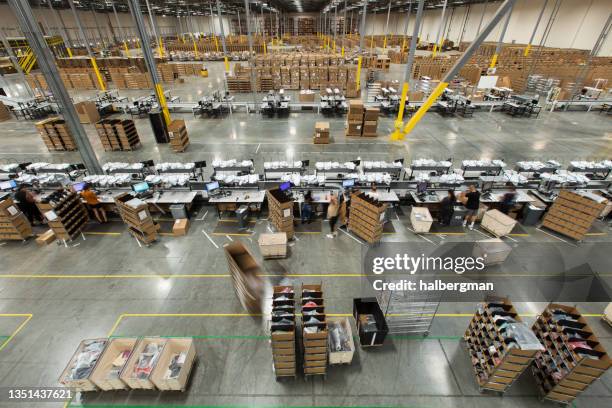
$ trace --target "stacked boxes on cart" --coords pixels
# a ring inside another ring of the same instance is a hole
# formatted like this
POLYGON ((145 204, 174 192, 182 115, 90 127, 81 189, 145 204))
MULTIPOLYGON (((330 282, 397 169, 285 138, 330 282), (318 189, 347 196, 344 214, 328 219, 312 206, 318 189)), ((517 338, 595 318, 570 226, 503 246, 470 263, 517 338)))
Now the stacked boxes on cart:
POLYGON ((330 144, 330 127, 329 122, 315 122, 315 132, 313 138, 313 144, 330 144))
POLYGON ((346 136, 355 137, 377 137, 377 130, 379 114, 379 108, 371 107, 364 107, 362 100, 350 100, 347 119, 346 136))
POLYGON ((328 336, 328 332, 322 288, 322 284, 315 284, 311 285, 303 284, 301 298, 303 330, 302 328, 302 336, 304 349, 304 373, 306 376, 313 375, 325 375, 327 371, 328 336))
POLYGON ((351 202, 348 228, 352 232, 369 243, 374 243, 381 240, 383 231, 383 225, 387 204, 384 204, 362 192, 357 191, 351 195, 351 202))
POLYGON ((56 117, 52 117, 36 123, 36 127, 44 143, 49 151, 74 151, 78 149, 72 135, 65 121, 56 117))
POLYGON ((24 240, 32 236, 32 229, 28 220, 25 216, 19 209, 9 195, 0 199, 0 240, 24 240))
POLYGON ((147 245, 153 243, 157 238, 157 233, 158 227, 154 222, 152 217, 148 209, 148 204, 131 194, 127 193, 123 193, 115 197, 115 203, 121 217, 128 227, 130 234, 140 241, 147 245))
POLYGON ((102 120, 96 123, 95 127, 105 151, 130 151, 140 147, 140 139, 133 121, 131 120, 124 120, 114 119, 112 120, 102 120))
POLYGON ((196 359, 196 349, 192 338, 130 337, 108 339, 104 338, 83 340, 79 345, 59 379, 59 383, 78 392, 109 391, 136 389, 170 391, 185 391, 196 359))
POLYGON ((537 319, 533 325, 532 329, 546 350, 539 353, 532 368, 537 383, 544 398, 560 403, 569 404, 595 381, 601 377, 612 364, 611 360, 583 316, 578 311, 575 307, 551 303, 537 319))
POLYGON ((586 192, 561 190, 559 196, 545 215, 542 226, 567 236, 576 240, 582 240, 591 228, 594 222, 606 207, 606 201, 603 197, 586 192))
POLYGON ((36 203, 40 211, 44 216, 47 221, 47 225, 50 227, 57 239, 68 241, 73 240, 83 229, 86 225, 89 219, 88 212, 80 197, 81 196, 76 193, 63 190, 52 193, 40 201, 36 203))
POLYGON ((277 378, 282 377, 295 377, 297 373, 296 360, 296 334, 297 336, 295 313, 295 294, 293 286, 273 286, 273 292, 272 307, 270 329, 274 372, 277 378))
POLYGON ((270 222, 278 232, 285 232, 287 235, 287 239, 292 239, 294 235, 293 199, 284 192, 279 189, 272 189, 267 191, 267 195, 269 210, 269 220, 270 222))
POLYGON ((505 297, 484 302, 480 304, 465 333, 464 338, 469 352, 477 383, 481 389, 505 392, 532 363, 537 353, 545 349, 527 325, 523 323, 511 302, 505 297))
POLYGON ((189 144, 189 139, 186 128, 184 120, 174 119, 168 126, 168 133, 170 141, 171 148, 176 152, 184 152, 187 148, 189 144))

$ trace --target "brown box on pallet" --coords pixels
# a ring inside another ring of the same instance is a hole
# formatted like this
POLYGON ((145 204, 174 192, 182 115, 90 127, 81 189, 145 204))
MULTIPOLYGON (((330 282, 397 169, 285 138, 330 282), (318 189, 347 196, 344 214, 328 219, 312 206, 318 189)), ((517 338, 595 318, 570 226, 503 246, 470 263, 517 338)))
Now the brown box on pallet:
POLYGON ((379 108, 371 107, 366 107, 365 110, 364 117, 364 121, 377 121, 379 116, 380 110, 379 108))
POLYGON ((358 115, 363 115, 364 109, 364 105, 362 100, 358 99, 354 100, 349 100, 349 109, 348 111, 349 115, 353 114, 355 115, 360 114, 358 115))
POLYGON ((40 235, 36 238, 36 243, 40 246, 44 246, 48 245, 53 242, 56 239, 54 231, 50 229, 44 233, 40 235))
POLYGON ((75 108, 79 117, 79 122, 85 124, 94 123, 100 120, 100 116, 95 103, 90 101, 85 101, 74 104, 75 108))

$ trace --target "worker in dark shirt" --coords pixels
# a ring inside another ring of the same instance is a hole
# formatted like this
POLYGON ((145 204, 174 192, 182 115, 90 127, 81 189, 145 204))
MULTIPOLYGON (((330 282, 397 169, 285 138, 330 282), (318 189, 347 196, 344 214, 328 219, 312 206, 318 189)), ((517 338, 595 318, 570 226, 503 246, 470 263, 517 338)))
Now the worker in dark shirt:
POLYGON ((446 226, 450 225, 451 219, 453 215, 454 211, 454 207, 456 203, 456 198, 453 190, 448 190, 448 195, 441 200, 440 207, 440 220, 441 224, 446 226))
POLYGON ((29 191, 25 185, 20 185, 18 190, 14 197, 17 202, 17 206, 24 214, 27 217, 31 224, 35 224, 35 222, 42 222, 42 217, 38 208, 33 194, 29 191))
POLYGON ((468 192, 463 194, 464 204, 467 211, 466 216, 463 222, 463 227, 466 227, 468 222, 470 222, 469 227, 470 230, 473 230, 475 221, 477 217, 479 206, 480 208, 480 199, 481 193, 477 191, 476 186, 472 184, 468 188, 468 192))
POLYGON ((501 210, 504 214, 508 214, 514 207, 516 203, 516 199, 517 195, 516 188, 512 184, 508 184, 509 191, 508 191, 502 196, 501 203, 501 210))

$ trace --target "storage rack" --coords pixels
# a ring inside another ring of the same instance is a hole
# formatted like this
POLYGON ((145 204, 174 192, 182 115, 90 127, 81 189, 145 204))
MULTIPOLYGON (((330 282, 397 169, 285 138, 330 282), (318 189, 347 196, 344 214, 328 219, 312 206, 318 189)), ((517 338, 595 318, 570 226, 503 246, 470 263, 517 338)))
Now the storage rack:
POLYGON ((554 231, 562 234, 579 241, 583 239, 605 207, 605 202, 599 203, 592 198, 590 193, 574 192, 565 190, 561 190, 558 197, 546 214, 543 221, 542 226, 554 231))
POLYGON ((168 133, 170 140, 170 144, 172 148, 175 152, 184 152, 189 144, 189 139, 186 128, 184 120, 174 119, 168 126, 168 133))
POLYGON ((0 240, 25 240, 32 236, 32 231, 31 224, 22 212, 18 208, 10 196, 0 197, 0 240))
POLYGON ((589 178, 593 180, 606 180, 612 171, 612 167, 598 168, 582 168, 571 165, 568 167, 568 171, 576 173, 585 173, 589 174, 589 178))
POLYGON ((302 335, 304 350, 304 372, 305 376, 320 375, 326 376, 328 360, 327 356, 328 348, 328 334, 324 302, 322 288, 322 284, 303 284, 301 299, 303 328, 302 329, 302 335), (305 329, 314 327, 318 328, 316 332, 310 333, 305 329), (316 319, 316 322, 311 321, 316 319))
POLYGON ((430 328, 439 306, 440 300, 440 296, 426 295, 418 295, 409 291, 399 291, 385 290, 377 293, 377 298, 379 305, 385 316, 389 332, 393 334, 421 334, 425 336, 429 334, 430 328))
POLYGON ((75 151, 77 148, 71 133, 64 120, 55 117, 53 118, 49 118, 36 123, 35 125, 44 143, 49 151, 75 151))
POLYGON ((376 243, 382 238, 384 217, 388 205, 382 203, 375 199, 368 196, 360 191, 357 191, 351 195, 350 213, 349 218, 348 229, 369 243, 376 243))
POLYGON ((140 139, 135 126, 133 120, 116 120, 101 120, 95 124, 96 130, 100 138, 102 144, 105 151, 130 151, 140 147, 140 139))
POLYGON ((287 239, 292 239, 294 235, 293 199, 284 192, 279 189, 271 189, 266 192, 268 201, 269 217, 270 222, 278 232, 283 232, 287 233, 287 239))
POLYGON ((63 196, 56 201, 54 196, 59 193, 53 193, 48 197, 37 203, 38 208, 48 221, 48 225, 53 231, 57 239, 65 241, 73 240, 82 230, 89 220, 88 212, 79 195, 73 192, 63 192, 63 196))
POLYGON ((546 350, 538 354, 532 367, 532 371, 544 399, 566 404, 570 403, 592 383, 601 377, 612 364, 610 359, 584 318, 575 307, 558 304, 550 303, 534 323, 532 329, 546 350))
POLYGON ((410 178, 414 177, 414 172, 425 172, 429 173, 434 171, 438 177, 444 174, 448 174, 452 167, 452 162, 447 165, 435 165, 427 166, 411 164, 410 166, 411 172, 410 178))
POLYGON ((235 241, 224 246, 224 250, 228 264, 229 270, 232 277, 233 285, 239 300, 244 309, 251 313, 261 313, 261 302, 263 282, 260 276, 262 272, 261 268, 247 247, 241 241, 235 241))
POLYGON ((503 170, 503 166, 499 165, 481 166, 462 165, 461 167, 462 173, 462 177, 463 175, 465 179, 470 177, 465 175, 466 172, 476 172, 480 173, 475 177, 480 177, 483 173, 487 173, 487 175, 500 175, 503 170))
POLYGON ((471 358, 475 376, 480 391, 489 390, 502 393, 506 392, 529 366, 535 358, 537 353, 543 348, 523 322, 508 298, 490 298, 480 304, 465 333, 464 338, 471 358), (517 339, 518 328, 525 330, 533 339, 524 343, 517 339))
POLYGON ((273 291, 271 323, 270 329, 274 372, 277 379, 284 377, 296 377, 297 373, 296 364, 296 336, 297 332, 296 328, 295 311, 295 292, 293 286, 274 286, 273 291), (282 324, 287 321, 291 321, 291 323, 282 324))
POLYGON ((157 226, 154 222, 152 217, 148 209, 148 204, 129 193, 124 193, 115 197, 115 203, 122 219, 128 225, 128 229, 131 235, 135 237, 138 241, 143 242, 146 246, 157 240, 157 226))

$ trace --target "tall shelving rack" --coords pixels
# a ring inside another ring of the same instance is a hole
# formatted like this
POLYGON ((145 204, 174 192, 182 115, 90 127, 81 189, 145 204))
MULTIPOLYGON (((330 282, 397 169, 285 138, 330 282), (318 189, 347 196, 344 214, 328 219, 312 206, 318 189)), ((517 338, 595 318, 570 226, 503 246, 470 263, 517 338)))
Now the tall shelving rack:
POLYGON ((380 307, 384 314, 389 329, 389 333, 394 334, 420 334, 426 336, 428 335, 434 318, 437 312, 440 302, 440 296, 426 295, 421 295, 413 293, 409 291, 399 291, 385 290, 377 293, 377 299, 380 307))
POLYGON ((274 372, 277 379, 284 377, 296 377, 297 373, 296 348, 296 334, 297 336, 295 313, 295 292, 293 286, 274 286, 273 291, 271 324, 270 329, 274 372))

